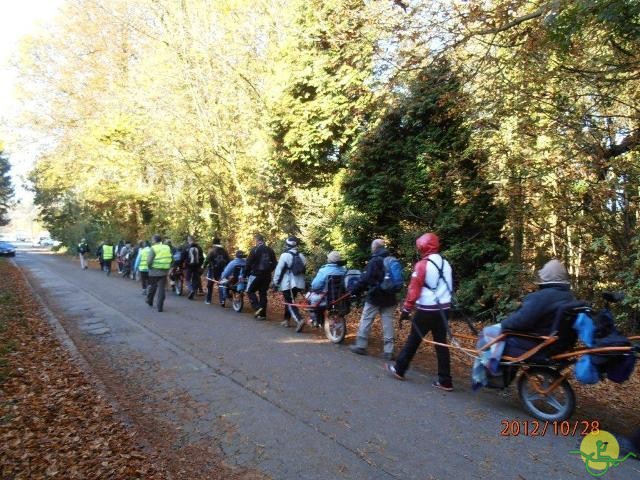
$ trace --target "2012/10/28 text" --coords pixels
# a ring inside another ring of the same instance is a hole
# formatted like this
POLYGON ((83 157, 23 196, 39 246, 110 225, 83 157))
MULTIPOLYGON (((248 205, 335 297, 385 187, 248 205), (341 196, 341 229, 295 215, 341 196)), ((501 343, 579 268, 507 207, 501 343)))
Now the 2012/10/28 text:
POLYGON ((584 436, 590 433, 595 433, 599 432, 600 424, 598 420, 552 421, 524 420, 516 419, 502 419, 500 436, 543 436, 548 434, 558 436, 584 436))

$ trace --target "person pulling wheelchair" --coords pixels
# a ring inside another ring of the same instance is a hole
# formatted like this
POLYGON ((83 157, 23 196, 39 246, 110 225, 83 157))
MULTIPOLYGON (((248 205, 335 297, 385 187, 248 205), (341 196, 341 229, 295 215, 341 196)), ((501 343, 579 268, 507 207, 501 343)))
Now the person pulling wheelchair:
POLYGON ((273 282, 273 286, 282 293, 285 304, 284 317, 284 321, 280 324, 285 327, 290 327, 290 320, 293 319, 296 324, 296 332, 301 332, 304 322, 297 306, 293 305, 298 294, 304 290, 305 286, 306 258, 298 249, 299 240, 293 236, 289 236, 285 242, 285 249, 280 256, 274 273, 273 282))

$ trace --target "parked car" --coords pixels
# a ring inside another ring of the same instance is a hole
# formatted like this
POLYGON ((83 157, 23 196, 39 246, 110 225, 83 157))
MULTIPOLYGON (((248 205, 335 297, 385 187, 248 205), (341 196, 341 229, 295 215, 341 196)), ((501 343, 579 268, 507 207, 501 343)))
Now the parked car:
POLYGON ((15 257, 16 252, 16 248, 11 244, 6 242, 0 242, 0 256, 15 257))

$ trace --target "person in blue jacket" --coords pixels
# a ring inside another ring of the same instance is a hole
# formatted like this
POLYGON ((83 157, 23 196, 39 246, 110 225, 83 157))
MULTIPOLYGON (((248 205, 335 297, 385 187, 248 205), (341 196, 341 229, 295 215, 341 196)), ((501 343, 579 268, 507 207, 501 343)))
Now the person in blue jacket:
MULTIPOLYGON (((322 292, 325 292, 327 287, 327 277, 335 275, 345 275, 347 270, 341 258, 340 253, 336 251, 331 251, 327 257, 327 263, 321 267, 312 281, 308 301, 313 304, 318 302, 321 298, 322 292)), ((312 312, 314 317, 313 324, 317 327, 323 323, 324 315, 326 308, 326 302, 322 301, 316 309, 312 312)))
POLYGON ((220 281, 226 280, 228 281, 230 276, 232 275, 236 267, 245 267, 246 263, 246 255, 243 251, 239 250, 235 254, 235 258, 228 263, 222 272, 220 276, 220 281))
MULTIPOLYGON (((225 303, 228 295, 228 292, 230 277, 234 275, 234 272, 239 269, 239 273, 244 276, 246 282, 246 255, 243 251, 239 250, 235 254, 235 258, 228 263, 220 275, 219 288, 220 300, 221 304, 225 303)), ((235 283, 237 283, 239 279, 235 278, 235 283)))

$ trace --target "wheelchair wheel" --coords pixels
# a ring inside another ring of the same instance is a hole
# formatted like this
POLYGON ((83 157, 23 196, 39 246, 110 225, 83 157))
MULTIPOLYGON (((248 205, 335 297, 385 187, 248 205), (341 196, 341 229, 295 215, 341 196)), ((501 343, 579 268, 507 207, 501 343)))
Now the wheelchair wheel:
POLYGON ((560 421, 568 419, 572 414, 575 408, 575 395, 571 386, 566 379, 562 379, 555 389, 545 394, 543 392, 562 377, 560 373, 551 368, 535 367, 522 372, 518 382, 518 393, 525 408, 533 417, 543 421, 560 421))
POLYGON ((233 293, 232 291, 232 307, 234 311, 239 313, 242 311, 243 307, 244 300, 243 299, 243 293, 241 292, 239 293, 234 291, 233 293))
POLYGON ((346 321, 344 316, 337 312, 329 312, 327 317, 324 322, 324 326, 325 334, 328 340, 336 344, 340 343, 344 340, 346 333, 346 321))

